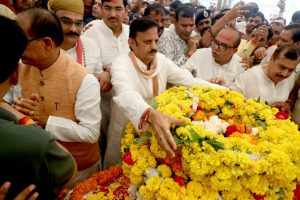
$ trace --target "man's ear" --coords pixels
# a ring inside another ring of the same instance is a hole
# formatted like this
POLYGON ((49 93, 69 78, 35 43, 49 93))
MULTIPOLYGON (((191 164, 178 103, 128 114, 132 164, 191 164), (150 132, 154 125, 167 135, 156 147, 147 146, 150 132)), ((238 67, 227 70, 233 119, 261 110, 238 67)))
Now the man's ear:
POLYGON ((136 41, 134 39, 130 38, 129 37, 128 42, 129 46, 131 50, 134 50, 136 46, 136 41))
POLYGON ((128 14, 130 10, 129 7, 129 6, 128 4, 125 8, 125 13, 128 14))
POLYGON ((43 40, 44 48, 47 50, 52 49, 55 44, 53 40, 49 37, 46 37, 41 40, 43 40))
POLYGON ((18 69, 16 69, 11 76, 9 80, 9 83, 12 85, 17 85, 18 83, 19 77, 19 73, 18 69))

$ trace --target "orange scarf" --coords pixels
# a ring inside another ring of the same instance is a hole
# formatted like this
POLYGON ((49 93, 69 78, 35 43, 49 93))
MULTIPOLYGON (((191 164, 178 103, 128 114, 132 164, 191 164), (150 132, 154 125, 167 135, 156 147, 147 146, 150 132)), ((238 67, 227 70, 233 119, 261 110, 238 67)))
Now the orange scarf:
MULTIPOLYGON (((155 58, 154 63, 154 67, 149 70, 146 70, 146 71, 141 68, 137 62, 137 61, 133 52, 131 50, 129 53, 129 56, 134 65, 138 72, 145 76, 149 76, 156 72, 157 66, 157 61, 155 58)), ((158 80, 158 74, 152 78, 153 88, 153 97, 158 96, 159 85, 158 80)))

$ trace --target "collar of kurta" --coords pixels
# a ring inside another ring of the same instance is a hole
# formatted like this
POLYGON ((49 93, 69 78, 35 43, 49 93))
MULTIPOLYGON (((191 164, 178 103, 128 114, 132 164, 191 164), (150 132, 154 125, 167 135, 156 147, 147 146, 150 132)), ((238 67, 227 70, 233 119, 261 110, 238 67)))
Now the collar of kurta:
POLYGON ((129 53, 129 56, 133 64, 140 74, 144 76, 145 78, 150 79, 157 75, 158 74, 160 70, 160 66, 157 59, 157 55, 155 59, 151 64, 150 69, 151 70, 147 70, 147 66, 137 57, 135 55, 131 50, 129 53))
POLYGON ((155 59, 151 64, 150 70, 147 70, 147 66, 139 59, 136 57, 132 51, 130 51, 129 54, 129 56, 134 66, 138 72, 142 75, 147 78, 152 78, 153 91, 153 95, 154 97, 158 95, 159 88, 158 75, 158 71, 159 73, 157 60, 156 56, 155 59), (139 62, 141 63, 138 63, 139 62))
POLYGON ((118 38, 115 37, 112 30, 111 30, 103 20, 100 21, 100 26, 103 31, 110 35, 114 38, 119 39, 124 39, 122 38, 128 39, 128 35, 125 32, 125 27, 124 29, 125 25, 123 23, 122 26, 122 31, 118 38))

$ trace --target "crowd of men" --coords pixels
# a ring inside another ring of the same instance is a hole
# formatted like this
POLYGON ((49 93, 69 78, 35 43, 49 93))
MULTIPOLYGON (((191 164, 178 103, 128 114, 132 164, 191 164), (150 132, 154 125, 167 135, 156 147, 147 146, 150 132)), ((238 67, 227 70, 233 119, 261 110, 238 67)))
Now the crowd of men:
MULTIPOLYGON (((247 3, 239 2, 230 9, 216 10, 207 9, 196 2, 184 4, 178 0, 171 2, 149 2, 141 0, 130 1, 124 0, 29 0, 14 0, 12 4, 5 0, 0 6, 0 67, 0 103, 0 200, 5 198, 32 199, 55 199, 59 190, 66 186, 72 188, 75 184, 87 179, 94 173, 117 164, 121 157, 120 141, 125 125, 130 120, 138 131, 146 130, 149 125, 154 128, 159 143, 170 156, 175 156, 176 144, 170 131, 171 124, 181 125, 185 122, 166 115, 152 108, 147 102, 173 85, 191 86, 196 85, 235 90, 242 93, 247 98, 258 98, 281 110, 290 114, 292 120, 300 125, 300 99, 298 93, 300 86, 299 70, 300 54, 300 11, 295 12, 289 25, 282 16, 268 23, 256 3, 247 3)), ((279 4, 280 11, 284 12, 284 5, 279 4)))

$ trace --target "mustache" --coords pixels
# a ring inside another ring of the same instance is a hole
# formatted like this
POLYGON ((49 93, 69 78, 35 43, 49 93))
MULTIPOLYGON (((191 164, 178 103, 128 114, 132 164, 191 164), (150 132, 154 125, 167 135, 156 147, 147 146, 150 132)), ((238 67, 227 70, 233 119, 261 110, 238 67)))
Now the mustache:
POLYGON ((157 50, 156 49, 152 49, 148 52, 151 53, 157 53, 157 50))
POLYGON ((76 36, 80 36, 80 34, 79 33, 70 31, 71 32, 69 32, 64 35, 76 36))
POLYGON ((117 20, 117 18, 113 17, 109 18, 107 19, 109 20, 117 20))
POLYGON ((203 28, 200 32, 201 35, 203 35, 205 31, 209 30, 211 28, 205 27, 207 28, 203 28))

